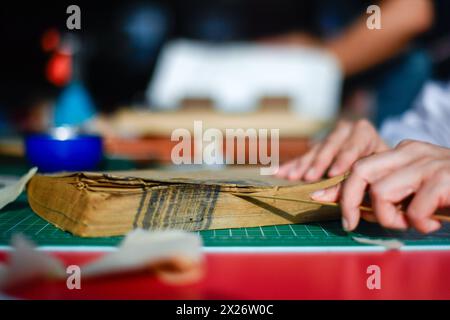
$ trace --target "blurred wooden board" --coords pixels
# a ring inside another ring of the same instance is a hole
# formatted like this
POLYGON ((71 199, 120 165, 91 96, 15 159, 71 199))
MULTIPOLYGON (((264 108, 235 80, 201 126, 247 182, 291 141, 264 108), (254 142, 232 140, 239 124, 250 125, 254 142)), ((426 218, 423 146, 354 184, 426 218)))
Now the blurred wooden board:
POLYGON ((278 111, 271 109, 266 111, 262 111, 245 113, 225 113, 212 110, 183 109, 178 111, 166 112, 159 112, 131 110, 124 110, 118 112, 106 120, 112 131, 123 137, 136 136, 140 137, 145 136, 170 136, 175 129, 182 128, 193 131, 193 127, 194 121, 199 120, 203 121, 203 129, 214 128, 224 131, 226 129, 236 129, 240 128, 245 130, 250 128, 257 129, 279 129, 280 138, 309 138, 319 133, 330 126, 330 123, 300 117, 293 113, 282 109, 278 111))
MULTIPOLYGON (((106 152, 109 156, 121 158, 126 158, 138 160, 151 160, 163 163, 171 163, 171 152, 173 148, 178 142, 174 142, 170 140, 170 137, 147 136, 142 138, 128 138, 112 137, 105 140, 105 148, 106 152)), ((279 155, 280 163, 283 163, 300 155, 307 151, 309 147, 309 138, 281 138, 279 142, 279 155)), ((245 147, 246 156, 248 159, 248 151, 251 146, 247 143, 245 147)), ((227 151, 225 148, 227 142, 224 142, 224 155, 227 151)), ((193 142, 191 145, 194 146, 193 142)))
MULTIPOLYGON (((130 109, 120 111, 110 116, 99 116, 94 123, 94 129, 99 131, 105 138, 105 151, 108 156, 138 160, 150 160, 168 164, 171 160, 171 150, 178 142, 171 141, 170 137, 173 131, 178 128, 184 128, 190 131, 193 130, 194 121, 199 120, 203 121, 203 130, 210 128, 216 128, 223 131, 227 129, 279 129, 280 141, 279 146, 280 162, 284 162, 304 153, 307 149, 311 138, 329 128, 330 123, 318 122, 298 117, 285 108, 275 109, 271 108, 251 113, 221 113, 208 108, 201 109, 197 108, 189 109, 190 108, 172 112, 155 112, 143 110, 139 111, 130 109)), ((0 155, 20 157, 24 156, 23 144, 21 139, 12 140, 0 140, 0 155)), ((246 143, 246 153, 250 147, 248 142, 246 143)))
POLYGON ((13 138, 9 139, 0 139, 0 155, 2 155, 12 157, 20 157, 24 155, 24 149, 22 140, 18 138, 13 138))

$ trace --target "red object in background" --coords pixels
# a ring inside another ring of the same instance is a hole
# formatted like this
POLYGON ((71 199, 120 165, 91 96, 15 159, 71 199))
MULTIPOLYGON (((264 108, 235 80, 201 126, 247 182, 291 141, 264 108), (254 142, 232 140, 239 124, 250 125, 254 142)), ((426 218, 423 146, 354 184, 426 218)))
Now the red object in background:
POLYGON ((72 75, 72 57, 71 53, 61 49, 61 36, 59 31, 54 28, 49 28, 43 35, 41 39, 41 46, 43 51, 48 52, 53 52, 47 64, 45 72, 47 80, 51 83, 56 86, 63 86, 69 83, 71 79, 72 75))
POLYGON ((46 52, 50 52, 55 50, 59 47, 60 43, 60 34, 58 30, 54 28, 51 28, 46 31, 43 35, 41 39, 41 45, 42 49, 46 52))
MULTIPOLYGON (((35 283, 26 287, 17 288, 6 293, 22 298, 38 299, 450 299, 450 251, 426 251, 422 252, 406 252, 314 253, 206 253, 206 262, 207 270, 205 278, 199 283, 194 285, 175 287, 162 284, 156 279, 144 273, 124 276, 82 281, 80 290, 68 290, 64 281, 35 283), (381 270, 381 290, 369 290, 366 285, 369 275, 366 268, 371 265, 378 265, 381 270)), ((80 265, 98 257, 101 253, 56 253, 67 265, 76 264, 80 265)), ((0 260, 5 260, 5 254, 0 252, 0 260)))
POLYGON ((49 82, 57 86, 63 86, 68 84, 71 79, 72 75, 72 58, 71 54, 61 51, 56 51, 52 56, 49 61, 46 68, 46 76, 49 82))

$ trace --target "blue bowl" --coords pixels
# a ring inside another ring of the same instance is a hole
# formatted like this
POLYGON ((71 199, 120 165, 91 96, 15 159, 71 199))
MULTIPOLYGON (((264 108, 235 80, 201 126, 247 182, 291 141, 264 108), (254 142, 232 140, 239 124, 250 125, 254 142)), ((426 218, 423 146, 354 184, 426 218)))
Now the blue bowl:
POLYGON ((99 164, 102 160, 103 154, 102 138, 100 136, 85 134, 78 134, 75 130, 64 127, 54 128, 50 133, 32 134, 25 138, 25 150, 27 159, 33 166, 37 166, 40 172, 45 172, 47 173, 65 171, 89 171, 97 169, 99 164))

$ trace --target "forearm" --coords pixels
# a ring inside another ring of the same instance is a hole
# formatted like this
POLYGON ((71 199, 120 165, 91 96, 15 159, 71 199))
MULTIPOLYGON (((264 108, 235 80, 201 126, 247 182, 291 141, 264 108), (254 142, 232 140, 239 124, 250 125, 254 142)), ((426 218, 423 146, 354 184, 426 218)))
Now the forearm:
POLYGON ((359 19, 340 35, 326 43, 326 48, 335 54, 338 59, 345 74, 350 75, 363 71, 401 52, 414 37, 430 28, 434 17, 433 6, 430 0, 385 0, 380 3, 382 28, 373 30, 367 29, 366 20, 367 16, 364 16, 359 19))

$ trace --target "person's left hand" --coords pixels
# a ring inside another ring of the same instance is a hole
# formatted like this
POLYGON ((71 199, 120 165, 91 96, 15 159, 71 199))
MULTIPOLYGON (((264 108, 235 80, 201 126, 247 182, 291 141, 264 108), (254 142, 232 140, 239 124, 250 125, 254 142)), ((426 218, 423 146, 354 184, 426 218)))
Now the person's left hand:
MULTIPOLYGON (((340 201, 343 216, 342 220, 343 228, 348 231, 354 230, 358 225, 361 215, 359 207, 362 203, 366 191, 368 187, 376 219, 383 227, 394 229, 406 229, 411 226, 423 233, 433 232, 440 228, 440 223, 432 217, 437 209, 450 206, 450 149, 437 146, 427 143, 407 140, 399 144, 395 149, 367 157, 356 162, 353 166, 349 176, 343 184, 327 189, 315 192, 311 196, 314 200, 329 202, 340 201), (397 205, 411 195, 412 199, 405 212, 401 211, 397 205)), ((369 213, 362 213, 363 217, 369 213)))

